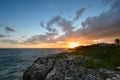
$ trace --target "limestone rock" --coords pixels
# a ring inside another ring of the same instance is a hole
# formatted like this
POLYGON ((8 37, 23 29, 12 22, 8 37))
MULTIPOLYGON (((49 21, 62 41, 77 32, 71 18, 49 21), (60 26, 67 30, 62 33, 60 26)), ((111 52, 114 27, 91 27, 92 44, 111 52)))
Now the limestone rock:
POLYGON ((23 80, 120 80, 120 71, 115 71, 101 68, 95 69, 89 69, 83 66, 84 62, 85 57, 84 59, 82 55, 81 59, 79 56, 72 56, 68 54, 63 54, 65 55, 59 54, 55 54, 53 55, 44 57, 40 57, 29 67, 28 68, 25 72, 23 76, 23 80))

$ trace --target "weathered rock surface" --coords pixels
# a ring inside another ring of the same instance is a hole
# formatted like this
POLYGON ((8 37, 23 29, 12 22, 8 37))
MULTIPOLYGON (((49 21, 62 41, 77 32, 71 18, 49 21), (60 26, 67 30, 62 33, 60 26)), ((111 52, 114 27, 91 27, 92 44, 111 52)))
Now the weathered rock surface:
POLYGON ((59 54, 55 54, 53 55, 44 57, 40 57, 29 67, 28 68, 25 72, 23 76, 23 80, 120 80, 120 71, 115 71, 101 68, 95 69, 89 69, 83 66, 85 57, 81 56, 72 56, 68 54, 63 54, 65 55, 59 54))

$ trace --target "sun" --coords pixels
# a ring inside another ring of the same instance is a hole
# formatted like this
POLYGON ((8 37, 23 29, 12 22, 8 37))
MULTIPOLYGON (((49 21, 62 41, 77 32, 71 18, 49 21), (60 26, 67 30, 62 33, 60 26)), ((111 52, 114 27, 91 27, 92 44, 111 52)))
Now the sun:
POLYGON ((79 46, 79 44, 74 42, 70 43, 68 47, 70 48, 74 48, 79 46))

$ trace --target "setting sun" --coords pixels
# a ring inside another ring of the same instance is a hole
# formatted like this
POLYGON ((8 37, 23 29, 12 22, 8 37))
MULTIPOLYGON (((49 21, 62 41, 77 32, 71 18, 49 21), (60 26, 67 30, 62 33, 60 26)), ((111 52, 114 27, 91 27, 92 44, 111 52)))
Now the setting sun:
POLYGON ((71 43, 70 43, 68 47, 70 48, 74 48, 78 46, 79 46, 79 44, 74 42, 73 42, 71 43))

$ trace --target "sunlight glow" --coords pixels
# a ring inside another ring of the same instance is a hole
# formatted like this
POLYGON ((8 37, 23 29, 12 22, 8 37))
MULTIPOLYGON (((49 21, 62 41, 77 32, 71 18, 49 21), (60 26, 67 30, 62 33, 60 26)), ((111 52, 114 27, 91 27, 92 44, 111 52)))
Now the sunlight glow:
POLYGON ((74 42, 70 43, 68 47, 70 48, 74 48, 79 46, 79 44, 74 42))

